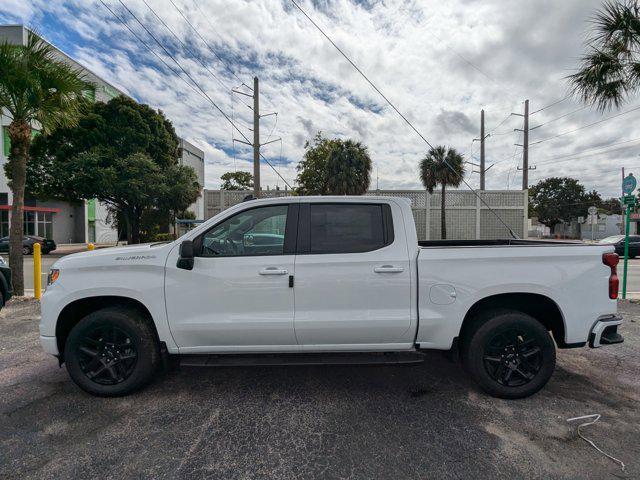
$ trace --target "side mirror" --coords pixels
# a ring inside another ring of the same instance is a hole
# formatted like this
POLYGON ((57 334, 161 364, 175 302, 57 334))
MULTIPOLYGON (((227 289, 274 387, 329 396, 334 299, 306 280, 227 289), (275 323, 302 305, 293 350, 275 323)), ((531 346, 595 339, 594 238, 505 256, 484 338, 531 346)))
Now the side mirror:
POLYGON ((176 266, 181 269, 192 270, 194 265, 194 255, 193 240, 185 240, 180 244, 179 251, 179 257, 176 266))

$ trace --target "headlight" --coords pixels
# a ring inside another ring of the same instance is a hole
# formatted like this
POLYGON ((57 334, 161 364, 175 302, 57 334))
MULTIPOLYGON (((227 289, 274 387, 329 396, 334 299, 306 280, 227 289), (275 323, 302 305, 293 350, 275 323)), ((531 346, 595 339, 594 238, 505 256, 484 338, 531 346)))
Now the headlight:
POLYGON ((50 269, 47 279, 47 285, 50 285, 56 282, 59 277, 60 272, 59 269, 50 269))

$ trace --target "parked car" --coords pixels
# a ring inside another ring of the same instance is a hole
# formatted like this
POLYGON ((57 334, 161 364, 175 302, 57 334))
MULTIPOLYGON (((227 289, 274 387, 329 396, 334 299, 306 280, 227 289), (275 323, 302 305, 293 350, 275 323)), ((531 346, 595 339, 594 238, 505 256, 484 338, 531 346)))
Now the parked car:
POLYGON ((12 296, 12 291, 11 270, 6 261, 1 255, 0 258, 0 310, 12 296))
MULTIPOLYGON (((25 256, 33 253, 33 245, 38 242, 41 246, 41 250, 42 254, 47 254, 57 249, 55 241, 50 239, 46 239, 38 236, 26 235, 23 239, 23 245, 22 252, 25 256)), ((9 252, 9 236, 0 238, 0 252, 9 252)))
MULTIPOLYGON (((619 256, 624 257, 625 235, 615 235, 613 236, 607 237, 599 241, 600 244, 606 245, 610 245, 614 246, 616 252, 619 256)), ((629 258, 635 258, 640 255, 640 235, 630 235, 629 238, 629 251, 628 249, 629 258)))
POLYGON ((618 278, 616 272, 617 258, 613 246, 528 240, 450 240, 418 242, 410 204, 405 198, 333 196, 266 199, 244 202, 218 214, 171 243, 99 250, 68 255, 54 263, 42 301, 40 332, 43 349, 65 363, 71 378, 83 389, 98 396, 124 395, 146 384, 170 355, 180 356, 182 364, 206 366, 224 365, 348 363, 416 363, 424 360, 424 349, 458 351, 468 372, 486 392, 502 398, 518 398, 533 394, 545 385, 555 369, 556 344, 559 348, 595 347, 624 341, 617 328, 623 320, 617 314, 618 278))

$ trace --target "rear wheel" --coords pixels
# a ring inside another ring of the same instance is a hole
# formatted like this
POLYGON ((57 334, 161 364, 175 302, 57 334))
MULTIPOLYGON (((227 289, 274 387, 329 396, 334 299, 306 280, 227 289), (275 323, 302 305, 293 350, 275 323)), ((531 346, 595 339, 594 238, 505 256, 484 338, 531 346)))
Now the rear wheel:
POLYGON ((496 397, 513 399, 526 397, 537 392, 547 383, 555 368, 555 345, 549 333, 543 325, 534 318, 518 311, 502 310, 495 310, 485 313, 477 318, 471 330, 466 336, 464 343, 463 359, 465 367, 483 390, 496 397))
POLYGON ((23 255, 28 255, 32 253, 31 250, 32 249, 28 246, 24 246, 23 245, 22 250, 23 255))
POLYGON ((159 349, 152 326, 136 310, 117 307, 112 307, 93 312, 80 321, 71 331, 65 344, 64 358, 69 375, 78 386, 89 393, 100 396, 119 396, 133 392, 148 383, 157 369, 159 361, 159 349))

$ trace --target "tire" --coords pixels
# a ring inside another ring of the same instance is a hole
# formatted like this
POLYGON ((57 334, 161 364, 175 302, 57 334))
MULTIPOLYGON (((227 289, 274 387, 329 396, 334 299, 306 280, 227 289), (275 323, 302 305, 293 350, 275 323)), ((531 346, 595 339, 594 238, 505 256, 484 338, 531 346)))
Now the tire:
POLYGON ((31 248, 28 246, 24 246, 23 245, 22 250, 23 255, 28 255, 32 253, 31 248))
POLYGON ((534 394, 544 387, 554 372, 556 358, 555 345, 549 333, 543 325, 533 317, 518 311, 501 309, 484 312, 475 318, 469 333, 467 332, 463 341, 463 360, 465 368, 481 388, 492 396, 508 399, 524 398, 534 394))
POLYGON ((109 397, 126 395, 146 385, 152 378, 160 362, 159 345, 152 327, 146 319, 134 309, 119 307, 109 307, 91 313, 81 320, 71 331, 65 343, 64 358, 67 370, 72 379, 80 388, 93 395, 109 397))

